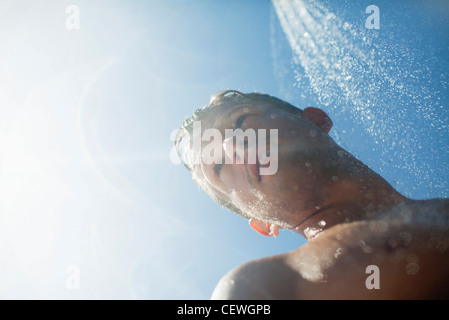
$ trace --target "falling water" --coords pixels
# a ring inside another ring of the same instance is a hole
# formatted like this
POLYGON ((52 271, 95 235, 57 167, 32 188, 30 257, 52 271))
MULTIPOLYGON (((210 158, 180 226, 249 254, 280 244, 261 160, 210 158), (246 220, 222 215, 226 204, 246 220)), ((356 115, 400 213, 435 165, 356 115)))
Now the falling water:
MULTIPOLYGON (((364 19, 369 15, 363 16, 359 25, 349 23, 329 10, 318 1, 298 0, 272 0, 273 6, 282 30, 291 50, 293 70, 295 74, 295 86, 299 89, 299 96, 312 96, 316 103, 333 117, 351 119, 352 123, 359 125, 375 147, 379 148, 377 161, 380 171, 392 163, 410 175, 414 175, 415 183, 425 183, 427 188, 433 187, 441 195, 448 195, 447 170, 443 168, 449 153, 446 141, 448 125, 447 100, 440 100, 442 90, 448 87, 448 77, 447 68, 438 76, 432 73, 432 65, 439 70, 438 62, 422 59, 423 53, 404 44, 391 41, 385 31, 380 37, 378 31, 365 29, 364 19), (442 175, 438 174, 438 165, 428 163, 423 148, 427 148, 426 152, 431 152, 441 166, 442 175), (427 147, 422 145, 427 143, 415 137, 429 137, 429 128, 435 131, 427 147), (439 87, 434 84, 437 77, 439 87)), ((344 133, 335 127, 333 133, 337 141, 345 147, 344 133)), ((277 35, 273 35, 272 41, 277 41, 277 35)))

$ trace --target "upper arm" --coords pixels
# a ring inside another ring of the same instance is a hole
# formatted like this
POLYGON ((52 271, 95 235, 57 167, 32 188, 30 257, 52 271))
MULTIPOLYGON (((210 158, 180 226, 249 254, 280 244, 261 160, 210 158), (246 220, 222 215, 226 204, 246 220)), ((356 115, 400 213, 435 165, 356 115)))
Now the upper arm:
POLYGON ((292 270, 283 263, 282 259, 272 258, 267 258, 246 263, 228 272, 218 283, 212 295, 211 299, 218 300, 255 300, 278 299, 292 299, 292 295, 293 291, 291 278, 293 275, 292 270))

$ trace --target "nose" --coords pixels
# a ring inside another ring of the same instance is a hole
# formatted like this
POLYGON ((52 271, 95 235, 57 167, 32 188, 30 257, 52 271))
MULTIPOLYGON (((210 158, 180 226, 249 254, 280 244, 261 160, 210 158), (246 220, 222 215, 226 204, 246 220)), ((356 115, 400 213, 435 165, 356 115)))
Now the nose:
POLYGON ((223 140, 223 147, 225 154, 226 158, 225 163, 231 163, 242 164, 244 163, 243 158, 244 160, 244 147, 238 146, 234 146, 234 137, 232 136, 227 138, 223 140))
POLYGON ((256 163, 257 153, 257 145, 255 139, 248 139, 245 137, 239 137, 236 139, 234 144, 234 136, 224 139, 223 144, 223 148, 225 152, 226 158, 227 161, 231 160, 230 164, 231 163, 240 164, 245 164, 245 160, 246 158, 248 163, 252 164, 256 163))

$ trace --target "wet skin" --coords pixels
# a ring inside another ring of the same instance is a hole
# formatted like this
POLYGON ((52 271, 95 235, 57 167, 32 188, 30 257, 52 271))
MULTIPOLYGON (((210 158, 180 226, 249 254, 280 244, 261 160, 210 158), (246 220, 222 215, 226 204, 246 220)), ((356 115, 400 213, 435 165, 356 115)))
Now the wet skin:
POLYGON ((377 214, 385 218, 359 221, 336 225, 324 231, 299 249, 288 253, 249 262, 232 270, 222 278, 213 292, 212 299, 449 299, 449 244, 447 227, 440 227, 430 224, 425 226, 420 222, 405 221, 402 217, 405 212, 411 220, 421 220, 422 216, 432 212, 444 213, 449 211, 449 201, 445 199, 436 199, 386 208, 377 214), (366 268, 373 265, 378 267, 379 287, 370 289, 366 283, 371 274, 366 268))
POLYGON ((249 164, 245 160, 245 165, 229 164, 218 165, 201 163, 197 169, 223 199, 227 199, 244 208, 252 216, 259 219, 278 223, 282 228, 291 229, 297 227, 301 222, 316 211, 318 206, 325 202, 324 198, 329 198, 323 190, 314 190, 315 186, 319 184, 319 180, 323 180, 338 173, 338 167, 330 165, 333 158, 339 157, 338 148, 329 137, 314 124, 298 116, 294 117, 287 112, 281 112, 269 106, 242 105, 226 109, 222 115, 211 117, 202 121, 204 129, 215 128, 221 131, 224 137, 225 129, 234 129, 239 126, 242 130, 255 129, 278 130, 278 169, 275 175, 258 175, 254 165, 249 164), (310 167, 324 156, 328 159, 326 166, 319 174, 310 167))
POLYGON ((199 164, 194 169, 215 191, 219 197, 231 201, 250 216, 252 228, 264 235, 273 235, 273 230, 279 227, 297 232, 309 239, 309 243, 294 251, 286 254, 250 262, 231 271, 217 285, 212 298, 227 299, 346 299, 395 299, 448 298, 449 270, 449 202, 446 198, 421 201, 411 200, 397 192, 382 178, 334 142, 328 135, 332 123, 325 113, 315 108, 305 109, 302 116, 280 111, 274 106, 259 103, 239 105, 223 108, 218 107, 209 117, 203 120, 203 129, 216 128, 224 134, 224 129, 278 129, 278 171, 273 175, 260 176, 257 165, 240 164, 199 164), (375 265, 380 269, 381 289, 368 290, 366 286, 366 266, 375 265), (408 241, 400 241, 401 236, 407 235, 408 241))

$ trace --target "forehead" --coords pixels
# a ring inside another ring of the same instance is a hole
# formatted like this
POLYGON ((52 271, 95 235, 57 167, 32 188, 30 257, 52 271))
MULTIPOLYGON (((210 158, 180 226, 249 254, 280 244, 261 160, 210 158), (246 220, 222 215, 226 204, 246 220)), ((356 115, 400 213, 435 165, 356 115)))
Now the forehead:
POLYGON ((220 128, 224 126, 229 123, 233 114, 235 114, 241 110, 252 108, 254 108, 257 106, 247 103, 242 103, 236 104, 226 103, 226 104, 215 106, 211 111, 206 118, 204 122, 204 128, 220 128))
POLYGON ((222 132, 226 129, 232 129, 235 127, 237 118, 246 112, 251 115, 255 113, 262 115, 269 115, 270 117, 265 119, 269 122, 272 121, 283 128, 284 124, 279 123, 280 119, 293 121, 297 125, 301 125, 303 119, 301 110, 281 100, 267 100, 244 96, 219 98, 219 100, 213 101, 206 107, 197 110, 191 122, 184 126, 184 133, 183 137, 188 137, 187 141, 189 146, 185 149, 185 153, 191 161, 182 161, 190 163, 198 163, 197 155, 192 148, 192 141, 201 141, 200 144, 209 143, 202 140, 202 136, 206 129, 217 129, 222 132), (194 130, 195 124, 200 127, 200 130, 194 130))
POLYGON ((302 112, 298 109, 296 109, 292 106, 290 111, 286 106, 269 101, 264 101, 247 98, 237 101, 227 101, 218 105, 211 107, 205 116, 201 118, 202 129, 211 128, 223 128, 226 126, 233 125, 232 121, 236 120, 235 118, 242 113, 251 113, 256 111, 261 114, 270 114, 274 120, 278 116, 284 116, 290 118, 296 118, 294 119, 302 118, 299 112, 302 112), (298 110, 298 113, 294 113, 293 110, 298 110))

